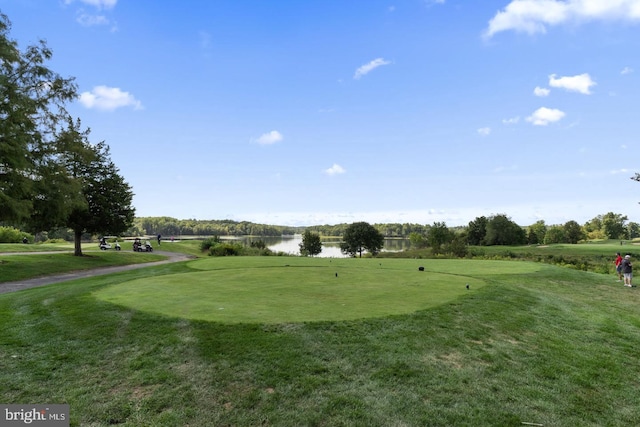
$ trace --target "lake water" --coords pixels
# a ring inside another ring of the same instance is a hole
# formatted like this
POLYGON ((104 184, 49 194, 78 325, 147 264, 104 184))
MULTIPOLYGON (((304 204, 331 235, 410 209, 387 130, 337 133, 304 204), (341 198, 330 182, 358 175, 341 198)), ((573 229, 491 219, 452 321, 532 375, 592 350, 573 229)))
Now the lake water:
MULTIPOLYGON (((297 235, 293 236, 273 237, 258 237, 242 238, 243 241, 248 242, 262 240, 267 246, 271 250, 275 252, 282 252, 294 255, 300 255, 299 246, 302 241, 302 235, 297 235)), ((334 258, 342 258, 346 257, 341 251, 339 247, 341 240, 322 240, 322 251, 317 257, 334 258)), ((410 242, 406 239, 385 239, 383 251, 401 251, 410 247, 410 242)))

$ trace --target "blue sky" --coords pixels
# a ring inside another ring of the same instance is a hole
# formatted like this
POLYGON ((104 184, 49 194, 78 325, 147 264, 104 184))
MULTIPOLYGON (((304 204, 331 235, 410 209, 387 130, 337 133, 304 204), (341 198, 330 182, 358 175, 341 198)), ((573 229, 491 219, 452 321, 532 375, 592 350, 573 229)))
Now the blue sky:
POLYGON ((105 140, 124 178, 133 186, 136 215, 205 219, 233 219, 283 225, 331 224, 356 221, 464 225, 481 215, 506 214, 523 227, 542 219, 550 225, 575 220, 581 224, 598 215, 614 211, 640 223, 640 184, 629 179, 639 168, 637 163, 640 129, 640 0, 305 0, 193 0, 171 1, 129 0, 0 0, 0 10, 12 21, 11 35, 22 48, 44 38, 54 54, 48 65, 63 76, 75 76, 81 96, 69 109, 90 131, 94 142, 105 140))

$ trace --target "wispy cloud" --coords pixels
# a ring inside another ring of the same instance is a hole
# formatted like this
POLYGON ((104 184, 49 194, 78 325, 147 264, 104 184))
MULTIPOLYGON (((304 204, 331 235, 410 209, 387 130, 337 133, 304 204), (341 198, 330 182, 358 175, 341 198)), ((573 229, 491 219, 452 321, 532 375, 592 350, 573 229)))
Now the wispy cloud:
POLYGON ((132 107, 137 110, 142 109, 143 108, 141 102, 128 92, 123 91, 119 88, 114 88, 102 85, 93 88, 91 92, 83 92, 80 96, 79 100, 81 104, 87 108, 105 111, 112 111, 118 108, 125 107, 132 107))
POLYGON ((622 71, 621 72, 622 75, 630 74, 633 73, 634 70, 632 68, 628 67, 624 67, 622 71))
MULTIPOLYGON (((111 25, 111 31, 114 32, 118 29, 117 24, 111 22, 111 21, 105 14, 88 12, 82 7, 76 11, 76 21, 81 25, 85 27, 102 26, 111 25)), ((76 2, 95 7, 100 12, 114 8, 117 4, 117 0, 64 0, 64 4, 67 5, 76 2)))
POLYGON ((83 3, 89 5, 93 6, 99 9, 110 9, 116 6, 118 0, 65 0, 64 4, 70 4, 75 1, 83 3))
POLYGON ((281 133, 276 130, 274 130, 260 136, 260 137, 255 140, 255 142, 261 145, 271 145, 280 142, 284 139, 284 137, 281 133))
POLYGON ((76 21, 82 25, 86 27, 104 25, 109 25, 110 23, 109 19, 103 15, 94 15, 85 13, 81 10, 76 17, 76 21))
POLYGON ((576 76, 568 76, 557 78, 555 74, 549 75, 549 85, 552 87, 561 88, 569 91, 578 92, 584 94, 591 94, 590 88, 597 83, 593 81, 588 73, 584 73, 576 76))
POLYGON ((346 173, 346 171, 343 167, 338 164, 334 163, 331 167, 323 171, 326 175, 332 176, 346 173))
POLYGON ((541 97, 545 97, 549 95, 550 94, 550 90, 547 88, 536 87, 533 92, 535 96, 541 97))
POLYGON ((487 136, 491 134, 491 128, 489 127, 485 127, 477 129, 477 133, 482 136, 487 136))
POLYGON ((390 64, 392 62, 387 61, 382 58, 377 58, 366 64, 361 66, 356 70, 353 79, 359 79, 363 76, 367 74, 377 68, 381 66, 390 64))
POLYGON ((537 110, 530 116, 526 120, 534 125, 539 126, 546 126, 550 123, 556 122, 562 119, 566 114, 562 111, 557 109, 553 109, 542 107, 537 110))
POLYGON ((503 121, 501 122, 506 125, 510 125, 519 123, 520 119, 519 115, 515 117, 501 120, 503 121))
POLYGON ((512 0, 504 9, 500 11, 490 20, 484 35, 487 39, 500 32, 511 30, 530 34, 545 33, 548 27, 559 25, 567 22, 576 23, 598 20, 617 21, 627 21, 636 22, 640 21, 640 0, 512 0))
POLYGON ((611 169, 610 174, 614 175, 621 174, 629 174, 632 172, 628 169, 623 168, 621 169, 616 170, 612 170, 611 169))

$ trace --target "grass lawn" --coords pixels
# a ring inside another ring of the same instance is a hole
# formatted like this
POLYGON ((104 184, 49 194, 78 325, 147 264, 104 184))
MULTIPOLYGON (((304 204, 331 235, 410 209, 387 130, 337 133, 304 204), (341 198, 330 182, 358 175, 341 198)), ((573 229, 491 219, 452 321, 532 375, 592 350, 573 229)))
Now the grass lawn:
POLYGON ((514 261, 357 259, 329 260, 268 257, 200 260, 159 266, 0 295, 0 403, 69 403, 72 426, 445 426, 517 426, 532 423, 557 426, 630 426, 640 420, 640 367, 637 361, 640 344, 639 290, 623 288, 614 277, 543 264, 514 261), (183 311, 178 287, 214 308, 218 292, 227 304, 234 294, 245 302, 224 319, 193 316, 199 307, 183 311), (277 290, 290 305, 316 299, 323 313, 304 316, 286 304, 255 319, 243 318, 257 299, 252 294, 277 302, 277 290), (137 286, 163 308, 138 307, 137 286), (327 294, 295 293, 295 288, 318 288, 330 286, 327 294), (331 293, 352 305, 348 311, 329 303, 331 293), (440 287, 438 296, 414 289, 440 287), (380 312, 380 299, 388 301, 389 312, 380 312), (131 292, 115 305, 108 299, 131 292), (325 311, 336 320, 330 320, 321 318, 325 311), (375 297, 376 292, 385 288, 390 291, 375 297), (428 271, 419 273, 416 262, 428 271))
MULTIPOLYGON (((61 251, 74 251, 74 244, 71 242, 58 242, 56 243, 43 243, 33 244, 11 243, 0 243, 0 253, 31 252, 61 251)), ((98 244, 93 244, 87 243, 83 245, 83 249, 98 249, 98 244)))
POLYGON ((596 241, 587 243, 575 244, 534 245, 530 246, 491 246, 473 247, 489 254, 502 254, 506 252, 510 252, 518 254, 522 254, 526 253, 540 255, 546 255, 550 254, 554 255, 575 256, 603 256, 613 261, 616 252, 627 253, 635 255, 640 255, 640 247, 638 242, 625 241, 624 245, 620 245, 620 240, 608 240, 604 241, 596 241))
POLYGON ((539 265, 474 261, 466 263, 466 271, 454 275, 444 269, 436 271, 439 263, 428 262, 426 272, 419 272, 417 268, 425 263, 418 260, 395 260, 383 263, 375 259, 341 259, 264 257, 252 259, 237 257, 233 258, 211 258, 188 263, 189 267, 198 271, 130 281, 100 290, 96 295, 100 299, 143 311, 194 320, 217 321, 231 323, 276 323, 347 320, 410 313, 456 299, 468 292, 466 285, 474 292, 485 286, 486 282, 475 277, 478 273, 496 270, 518 272, 535 271, 539 265))
MULTIPOLYGON (((202 240, 177 240, 173 241, 169 240, 163 240, 159 246, 155 240, 150 240, 150 242, 153 246, 154 250, 159 251, 173 252, 182 253, 197 257, 202 257, 207 255, 201 251, 202 240)), ((128 241, 123 244, 123 248, 129 249, 132 242, 128 241)))
POLYGON ((27 255, 4 255, 0 252, 0 283, 21 280, 36 277, 104 267, 159 261, 167 257, 150 253, 136 253, 125 251, 102 251, 84 252, 82 257, 77 257, 70 253, 37 253, 37 251, 27 255))

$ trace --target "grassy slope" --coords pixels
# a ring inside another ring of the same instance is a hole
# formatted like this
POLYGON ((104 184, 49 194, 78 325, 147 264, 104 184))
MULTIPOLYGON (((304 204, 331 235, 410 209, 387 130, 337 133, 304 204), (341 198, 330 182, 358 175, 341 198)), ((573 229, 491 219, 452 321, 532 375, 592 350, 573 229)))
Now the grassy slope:
POLYGON ((36 277, 82 270, 105 267, 158 261, 167 258, 158 254, 136 253, 124 251, 117 252, 111 251, 84 252, 83 257, 76 257, 71 253, 45 253, 40 254, 36 252, 26 255, 0 255, 0 283, 21 280, 36 277))
MULTIPOLYGON (((0 243, 0 253, 30 252, 62 251, 74 251, 74 243, 64 242, 62 243, 52 243, 30 244, 6 243, 0 243)), ((83 244, 83 250, 91 248, 92 249, 98 249, 98 244, 83 244)))
MULTIPOLYGON (((242 426, 265 425, 397 426, 406 425, 519 425, 524 421, 557 426, 628 426, 640 419, 640 369, 636 360, 640 342, 639 295, 637 289, 623 289, 612 277, 539 264, 535 270, 517 274, 497 268, 472 273, 490 285, 440 306, 410 314, 351 321, 232 325, 165 317, 116 306, 94 298, 91 292, 128 280, 194 271, 182 263, 45 287, 0 296, 0 401, 15 403, 70 403, 73 425, 237 425, 242 426)), ((427 261, 439 271, 472 274, 470 261, 427 261)))
MULTIPOLYGON (((135 253, 131 251, 131 242, 121 242, 123 250, 117 252, 112 250, 100 251, 96 243, 86 243, 82 245, 84 257, 76 257, 72 255, 74 249, 73 243, 16 244, 0 243, 0 283, 74 271, 113 266, 135 264, 157 261, 167 258, 156 253, 135 253), (22 252, 29 253, 28 255, 14 255, 22 252), (57 253, 44 253, 46 252, 59 252, 57 253)), ((202 256, 199 249, 200 243, 193 241, 173 244, 169 243, 155 248, 156 251, 177 252, 184 253, 195 256, 202 256)))

